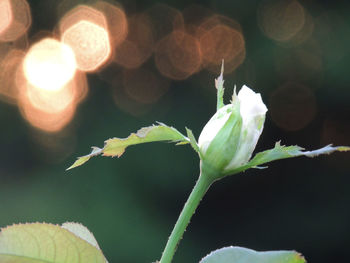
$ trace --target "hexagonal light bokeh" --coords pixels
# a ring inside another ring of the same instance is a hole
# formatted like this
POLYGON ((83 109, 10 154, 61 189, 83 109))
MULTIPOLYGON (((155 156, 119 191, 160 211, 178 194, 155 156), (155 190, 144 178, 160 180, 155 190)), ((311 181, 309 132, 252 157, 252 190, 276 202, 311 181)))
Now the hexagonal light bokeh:
POLYGON ((80 70, 85 71, 93 71, 97 69, 106 62, 110 55, 111 51, 109 41, 108 32, 103 27, 86 20, 82 20, 77 23, 73 25, 64 32, 62 36, 62 42, 70 46, 73 50, 75 54, 77 62, 77 66, 80 70))
POLYGON ((108 59, 111 55, 111 50, 110 41, 106 17, 103 13, 91 7, 84 5, 80 5, 72 10, 61 19, 59 27, 60 28, 61 38, 62 42, 70 46, 73 50, 75 54, 77 62, 77 65, 80 70, 89 72, 94 71, 101 67, 108 59))

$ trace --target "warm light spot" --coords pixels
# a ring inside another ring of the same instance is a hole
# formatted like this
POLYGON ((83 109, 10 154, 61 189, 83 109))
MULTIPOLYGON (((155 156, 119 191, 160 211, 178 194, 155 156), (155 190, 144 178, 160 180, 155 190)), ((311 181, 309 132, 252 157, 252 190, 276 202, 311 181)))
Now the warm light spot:
POLYGON ((288 41, 298 33, 303 27, 305 23, 305 12, 303 7, 298 1, 294 0, 269 0, 263 1, 258 11, 258 22, 261 29, 266 36, 275 40, 280 41, 288 41))
POLYGON ((115 52, 114 61, 118 64, 128 69, 140 67, 151 55, 153 51, 154 45, 154 36, 151 21, 149 17, 145 14, 136 14, 129 19, 129 31, 127 39, 116 48, 115 52))
POLYGON ((158 76, 150 70, 141 68, 133 70, 124 70, 123 75, 123 86, 126 94, 131 98, 141 103, 146 104, 150 104, 155 102, 161 98, 165 94, 169 87, 169 82, 165 79, 160 76, 158 76))
MULTIPOLYGON (((105 29, 108 27, 105 15, 100 11, 96 10, 96 9, 86 5, 79 5, 66 13, 59 23, 59 30, 60 34, 62 34, 72 26, 77 23, 83 20, 85 20, 97 25, 105 29)), ((68 2, 71 4, 71 1, 68 2)))
POLYGON ((10 24, 13 19, 10 5, 9 0, 0 0, 0 35, 8 28, 10 24))
POLYGON ((92 8, 85 6, 79 6, 73 10, 66 16, 62 20, 60 24, 60 29, 62 42, 70 46, 73 50, 76 57, 78 69, 89 72, 99 69, 109 58, 111 54, 111 50, 106 19, 102 13, 92 8))
POLYGON ((109 57, 111 52, 109 42, 108 36, 108 32, 103 28, 86 20, 82 20, 65 31, 62 37, 62 41, 67 45, 71 46, 76 56, 78 68, 83 71, 87 71, 91 72, 99 68, 102 64, 106 62, 109 57))
POLYGON ((112 48, 113 49, 118 46, 124 41, 128 34, 128 23, 125 12, 124 13, 123 9, 114 5, 113 4, 102 1, 98 1, 94 6, 95 7, 104 14, 106 20, 108 25, 108 30, 111 44, 112 48))
POLYGON ((72 85, 74 85, 74 99, 76 104, 80 103, 87 97, 88 93, 88 83, 86 75, 84 72, 80 72, 78 71, 74 77, 72 85))
POLYGON ((20 109, 23 116, 32 126, 44 131, 49 132, 57 132, 63 129, 72 119, 74 115, 76 108, 74 104, 69 105, 68 107, 59 112, 53 113, 43 111, 35 107, 28 101, 24 101, 19 105, 20 109))
POLYGON ((26 89, 26 96, 29 100, 32 106, 38 109, 47 113, 57 113, 62 111, 74 102, 74 86, 70 84, 63 87, 63 88, 54 91, 50 90, 45 90, 39 89, 35 87, 28 83, 26 89))
POLYGON ((9 51, 9 52, 0 63, 0 99, 8 103, 16 103, 18 95, 18 90, 16 84, 16 80, 15 76, 19 66, 20 67, 25 54, 22 50, 13 49, 9 51))
POLYGON ((58 132, 68 125, 74 116, 75 111, 77 104, 87 95, 87 84, 85 74, 81 72, 77 72, 70 81, 69 81, 59 89, 54 90, 50 89, 42 89, 33 85, 28 81, 24 71, 24 67, 19 66, 15 76, 18 90, 18 105, 24 118, 34 127, 47 132, 58 132))
POLYGON ((278 88, 271 94, 270 101, 269 109, 271 117, 275 124, 279 127, 285 130, 291 131, 295 131, 300 130, 307 126, 311 122, 315 116, 317 109, 315 96, 312 90, 305 86, 298 83, 290 82, 278 88))
POLYGON ((30 9, 28 4, 26 0, 0 0, 0 41, 7 42, 14 41, 27 32, 31 24, 31 18, 30 9))
POLYGON ((199 40, 204 62, 205 67, 213 72, 218 73, 220 69, 223 58, 225 62, 225 72, 229 73, 233 71, 244 61, 245 57, 245 42, 242 33, 236 29, 228 26, 219 24, 209 29, 205 30, 202 26, 199 40))
POLYGON ((38 42, 31 47, 25 57, 23 65, 24 73, 29 83, 40 89, 55 91, 60 89, 72 79, 76 71, 76 63, 74 54, 70 47, 52 38, 47 38, 38 42))
POLYGON ((157 68, 161 74, 169 78, 177 80, 183 80, 200 70, 201 62, 202 61, 199 43, 197 39, 189 34, 185 32, 181 31, 174 31, 159 41, 156 47, 155 52, 155 60, 157 68))

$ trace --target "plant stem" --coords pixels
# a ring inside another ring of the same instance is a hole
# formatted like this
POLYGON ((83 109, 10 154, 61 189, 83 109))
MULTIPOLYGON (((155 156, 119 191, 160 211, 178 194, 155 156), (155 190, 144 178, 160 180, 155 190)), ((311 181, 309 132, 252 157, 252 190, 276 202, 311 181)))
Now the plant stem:
POLYGON ((191 218, 203 197, 213 181, 211 177, 204 175, 206 174, 201 173, 187 201, 184 206, 183 210, 182 210, 180 215, 169 238, 159 263, 170 263, 175 253, 177 247, 182 237, 191 218))

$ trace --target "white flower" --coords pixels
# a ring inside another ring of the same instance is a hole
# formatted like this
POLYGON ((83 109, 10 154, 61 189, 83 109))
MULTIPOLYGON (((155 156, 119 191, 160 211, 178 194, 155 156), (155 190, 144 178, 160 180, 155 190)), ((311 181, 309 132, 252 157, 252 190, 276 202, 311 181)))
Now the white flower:
POLYGON ((220 171, 229 171, 237 168, 243 165, 249 161, 259 138, 262 132, 267 109, 261 98, 260 94, 256 93, 246 86, 243 86, 237 95, 233 95, 232 103, 225 106, 218 110, 205 126, 202 131, 199 138, 198 143, 201 153, 202 161, 220 171))

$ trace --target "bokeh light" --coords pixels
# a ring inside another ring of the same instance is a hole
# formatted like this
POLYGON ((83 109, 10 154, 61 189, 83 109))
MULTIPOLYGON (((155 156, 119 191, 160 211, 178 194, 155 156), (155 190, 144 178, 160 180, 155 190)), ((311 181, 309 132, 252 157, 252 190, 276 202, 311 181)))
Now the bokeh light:
POLYGON ((187 78, 198 71, 199 71, 201 64, 202 56, 198 40, 191 35, 183 31, 174 31, 162 39, 158 42, 156 47, 155 54, 155 61, 157 68, 161 74, 169 78, 176 80, 183 80, 187 78))
POLYGON ((16 80, 19 91, 18 103, 22 116, 34 127, 46 132, 59 132, 70 123, 74 116, 77 103, 81 100, 80 96, 85 96, 86 92, 79 82, 81 78, 79 74, 59 90, 46 90, 38 88, 32 85, 27 81, 23 71, 20 67, 16 75, 16 80))
POLYGON ((16 49, 11 49, 7 54, 0 62, 0 99, 8 103, 14 104, 17 102, 18 92, 15 75, 18 69, 22 64, 23 59, 25 55, 23 51, 16 49))
POLYGON ((314 118, 316 114, 317 110, 316 99, 314 94, 312 90, 305 86, 299 83, 293 82, 288 82, 278 88, 271 94, 269 103, 269 107, 270 115, 274 123, 279 127, 285 130, 290 131, 295 131, 300 130, 307 126, 314 118))
POLYGON ((31 19, 30 8, 26 0, 0 0, 0 42, 5 42, 14 41, 23 35, 27 32, 31 24, 31 19))
POLYGON ((63 17, 60 23, 60 29, 62 42, 70 46, 74 51, 77 62, 78 69, 88 72, 95 71, 105 64, 111 55, 111 49, 107 24, 106 19, 102 12, 87 6, 80 5, 63 17))
POLYGON ((127 70, 123 70, 123 85, 125 93, 131 98, 137 102, 145 104, 149 104, 153 103, 157 101, 165 94, 169 87, 169 81, 158 75, 150 70, 143 68, 137 68, 139 69, 127 70))
POLYGON ((76 63, 74 54, 70 47, 52 38, 46 38, 32 45, 25 57, 23 65, 24 73, 29 83, 40 89, 47 90, 51 90, 55 91, 60 89, 74 77, 76 70, 76 63))
POLYGON ((277 41, 287 41, 289 40, 302 30, 303 26, 304 27, 306 16, 304 8, 298 1, 294 0, 267 0, 262 2, 258 11, 258 24, 264 34, 270 38, 277 41))
POLYGON ((58 132, 64 128, 72 119, 74 115, 75 111, 75 105, 70 105, 59 112, 53 113, 43 111, 35 107, 28 101, 22 100, 20 104, 19 104, 22 116, 34 127, 47 132, 58 132))
POLYGON ((115 52, 114 61, 118 64, 124 67, 129 69, 136 68, 142 65, 151 55, 153 51, 155 43, 155 38, 150 17, 145 13, 141 13, 133 15, 129 19, 129 30, 127 38, 123 43, 116 48, 115 52))
POLYGON ((76 70, 76 64, 74 54, 70 47, 52 38, 45 38, 40 41, 35 43, 28 51, 23 60, 23 63, 18 66, 17 70, 13 76, 16 80, 16 85, 18 92, 18 103, 22 116, 34 127, 46 132, 58 132, 68 125, 74 116, 77 104, 85 98, 87 93, 87 81, 84 73, 76 70))
POLYGON ((199 40, 201 51, 203 56, 204 66, 209 70, 215 73, 219 73, 221 68, 222 58, 225 62, 225 73, 229 73, 235 70, 238 66, 242 64, 245 58, 246 53, 245 48, 245 41, 239 24, 235 21, 224 16, 214 15, 203 22, 197 29, 197 36, 199 40))
POLYGON ((95 3, 94 7, 101 12, 102 12, 105 17, 108 27, 109 36, 111 44, 112 51, 122 43, 123 43, 128 34, 128 23, 126 15, 123 9, 111 3, 103 1, 99 1, 95 3))
POLYGON ((9 0, 1 0, 0 3, 0 36, 10 25, 12 20, 13 20, 10 3, 9 0))

